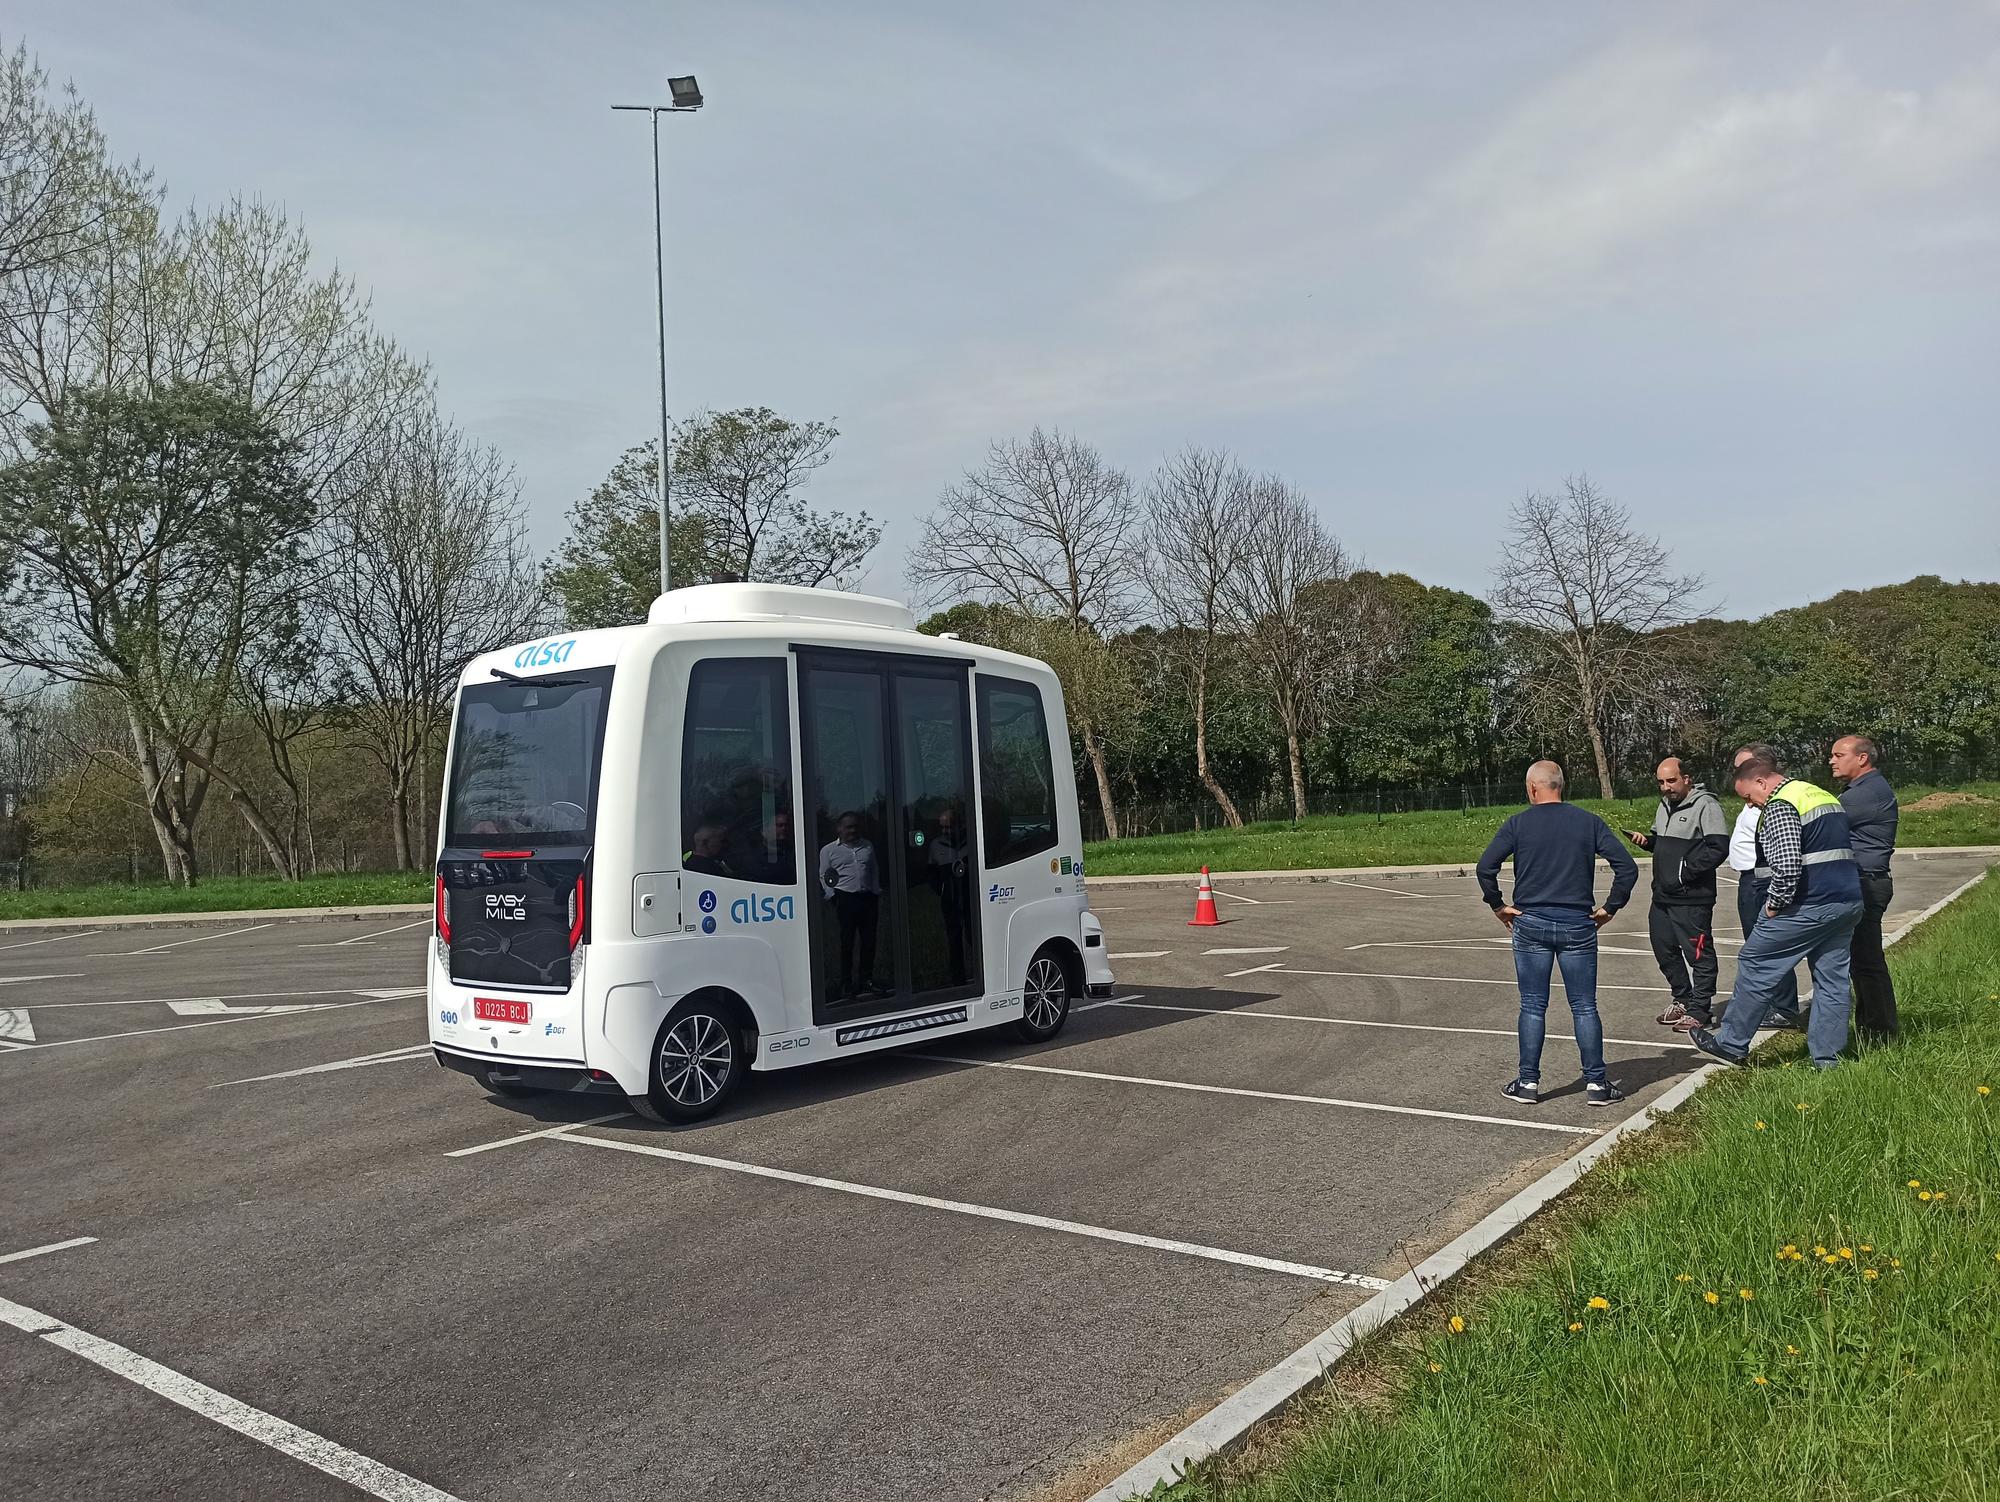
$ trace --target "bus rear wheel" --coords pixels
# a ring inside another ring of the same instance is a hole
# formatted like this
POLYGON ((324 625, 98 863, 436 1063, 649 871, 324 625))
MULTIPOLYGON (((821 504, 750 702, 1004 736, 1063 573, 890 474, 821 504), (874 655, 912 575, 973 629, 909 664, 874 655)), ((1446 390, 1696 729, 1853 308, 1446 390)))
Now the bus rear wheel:
POLYGON ((1022 1016, 1015 1025, 1018 1036, 1030 1042, 1044 1041, 1054 1036, 1066 1022, 1070 1001, 1069 977, 1060 959, 1052 949, 1042 949, 1031 960, 1024 979, 1022 1016))
POLYGON ((696 998, 683 1003, 663 1024, 653 1051, 648 1095, 632 1102, 642 1115, 665 1122, 693 1122, 718 1112, 738 1087, 750 1061, 734 1021, 715 1000, 696 998))

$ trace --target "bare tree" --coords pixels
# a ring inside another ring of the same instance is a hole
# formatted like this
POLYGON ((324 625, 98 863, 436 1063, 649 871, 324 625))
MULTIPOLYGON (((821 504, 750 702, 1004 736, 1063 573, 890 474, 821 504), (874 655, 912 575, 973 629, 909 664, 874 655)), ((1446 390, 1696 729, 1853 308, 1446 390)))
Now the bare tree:
POLYGON ((1252 479, 1225 451, 1188 447, 1165 460, 1146 485, 1145 531, 1149 546, 1142 558, 1142 573, 1158 619, 1180 634, 1174 645, 1183 650, 1192 683, 1197 774, 1230 827, 1242 827, 1242 817, 1211 767, 1208 751, 1208 687, 1226 614, 1225 590, 1242 563, 1250 510, 1252 479))
POLYGON ((1263 476, 1252 482, 1242 558, 1224 585, 1224 597, 1233 624, 1243 637, 1249 661, 1284 734, 1295 819, 1307 815, 1303 744, 1313 728, 1324 685, 1330 634, 1314 593, 1321 586, 1347 578, 1352 569, 1338 542, 1325 529, 1305 496, 1276 476, 1263 476))
POLYGON ((1139 580, 1129 546, 1138 506, 1127 475, 1107 465, 1096 449, 1064 433, 1035 428, 1027 439, 993 442, 985 465, 945 490, 910 555, 909 574, 914 587, 937 603, 962 595, 1002 604, 1057 627, 1066 639, 1055 654, 1071 665, 1063 680, 1065 699, 1095 776, 1107 837, 1120 837, 1103 740, 1117 668, 1103 641, 1127 616, 1139 580))
POLYGON ((416 862, 411 815, 422 772, 439 743, 458 674, 469 657, 537 632, 547 614, 540 576, 518 520, 518 481, 498 452, 472 443, 430 412, 381 435, 353 486, 332 508, 329 562, 321 577, 320 600, 343 666, 348 704, 346 723, 358 744, 382 767, 389 785, 396 859, 406 869, 416 862))
POLYGON ((673 483, 677 505, 701 517, 706 568, 742 580, 840 588, 852 580, 879 541, 883 527, 864 512, 849 515, 812 509, 799 492, 814 473, 828 462, 837 430, 825 421, 790 422, 767 408, 700 414, 680 425, 673 442, 673 483))
POLYGON ((1565 479, 1561 495, 1530 493, 1512 507, 1501 562, 1493 568, 1492 602, 1498 616, 1522 628, 1528 658, 1522 666, 1523 703, 1546 724, 1574 727, 1588 736, 1602 798, 1614 797, 1614 781, 1606 738, 1607 725, 1622 701, 1645 682, 1648 654, 1657 654, 1672 632, 1709 612, 1701 574, 1674 575, 1670 550, 1635 528, 1626 509, 1604 495, 1584 474, 1565 479))

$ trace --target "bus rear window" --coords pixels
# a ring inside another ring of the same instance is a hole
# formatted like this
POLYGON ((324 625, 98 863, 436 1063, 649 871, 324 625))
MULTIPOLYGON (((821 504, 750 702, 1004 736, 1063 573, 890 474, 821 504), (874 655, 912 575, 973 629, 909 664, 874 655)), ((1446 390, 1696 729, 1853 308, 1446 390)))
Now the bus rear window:
POLYGON ((503 843, 575 846, 590 843, 611 670, 599 667, 541 680, 505 681, 468 686, 460 692, 448 802, 447 845, 465 848, 503 843))

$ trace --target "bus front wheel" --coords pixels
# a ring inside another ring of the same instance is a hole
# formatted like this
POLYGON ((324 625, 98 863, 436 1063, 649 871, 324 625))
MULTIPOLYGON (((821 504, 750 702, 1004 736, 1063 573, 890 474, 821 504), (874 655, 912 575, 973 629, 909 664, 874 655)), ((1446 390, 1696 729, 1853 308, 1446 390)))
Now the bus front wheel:
POLYGON ((708 1117, 721 1108, 738 1087, 749 1066, 748 1054, 734 1020, 716 999, 690 998, 671 1014, 661 1028, 653 1051, 648 1094, 632 1100, 641 1115, 664 1122, 691 1122, 708 1117))
POLYGON ((1024 1041, 1039 1042, 1051 1038, 1061 1029, 1067 1017, 1070 1000, 1069 976, 1060 958, 1052 949, 1042 949, 1030 962, 1024 979, 1022 1016, 1015 1025, 1017 1033, 1024 1041))

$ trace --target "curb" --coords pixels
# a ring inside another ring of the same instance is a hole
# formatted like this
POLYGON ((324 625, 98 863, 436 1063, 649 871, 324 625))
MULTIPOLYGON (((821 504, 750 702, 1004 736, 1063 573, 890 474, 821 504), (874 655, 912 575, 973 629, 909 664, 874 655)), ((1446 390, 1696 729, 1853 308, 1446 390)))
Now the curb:
MULTIPOLYGON (((1329 883, 1364 877, 1391 880, 1443 875, 1474 876, 1476 860, 1430 864, 1234 871, 1209 868, 1212 879, 1218 882, 1274 882, 1329 883)), ((1199 873, 1086 876, 1088 889, 1102 886, 1130 888, 1184 886, 1199 873)), ((2000 845, 1897 848, 1896 857, 1914 860, 1970 855, 2000 858, 2000 845)), ((1651 856, 1636 853, 1633 860, 1642 866, 1650 864, 1651 856)))
POLYGON ((278 909, 33 918, 0 921, 0 935, 20 933, 52 934, 67 930, 96 931, 111 929, 139 929, 243 923, 375 921, 426 916, 432 911, 429 903, 342 907, 317 907, 278 909))
MULTIPOLYGON (((1619 1142, 1640 1133, 1687 1102, 1724 1065, 1708 1063, 1549 1172, 1288 1357, 1266 1370, 1090 1497, 1086 1502, 1131 1502, 1146 1497, 1156 1486, 1181 1480, 1194 1463, 1235 1449, 1255 1426, 1278 1413, 1295 1398, 1330 1375, 1333 1367, 1362 1339, 1415 1306, 1485 1252, 1507 1240, 1545 1206, 1568 1190, 1619 1142)), ((1982 870, 1885 938, 1886 949, 1987 878, 1989 871, 1982 870)), ((1988 853, 1988 847, 1955 847, 1950 853, 1988 853)))

